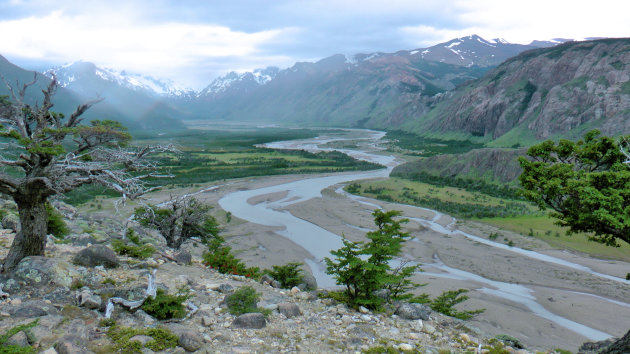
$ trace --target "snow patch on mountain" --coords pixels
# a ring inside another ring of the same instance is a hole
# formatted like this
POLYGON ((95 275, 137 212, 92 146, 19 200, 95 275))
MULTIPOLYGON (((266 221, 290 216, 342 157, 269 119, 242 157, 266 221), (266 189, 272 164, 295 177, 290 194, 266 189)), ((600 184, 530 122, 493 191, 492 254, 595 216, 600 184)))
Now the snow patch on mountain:
POLYGON ((181 96, 190 94, 195 91, 178 84, 171 80, 163 79, 159 79, 149 76, 122 71, 118 71, 110 68, 100 68, 89 62, 78 61, 60 66, 47 70, 44 74, 50 77, 55 76, 62 87, 66 87, 85 76, 90 74, 95 76, 102 80, 114 83, 121 86, 137 91, 145 91, 154 96, 181 96))

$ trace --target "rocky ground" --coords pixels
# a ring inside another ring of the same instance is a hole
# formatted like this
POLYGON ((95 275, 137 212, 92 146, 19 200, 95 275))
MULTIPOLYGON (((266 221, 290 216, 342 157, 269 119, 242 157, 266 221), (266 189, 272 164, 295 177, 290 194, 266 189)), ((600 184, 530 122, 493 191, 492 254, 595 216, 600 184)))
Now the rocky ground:
MULTIPOLYGON (((285 352, 323 353, 328 352, 384 352, 458 353, 463 352, 474 353, 529 352, 512 342, 488 338, 467 327, 466 322, 418 308, 403 306, 395 315, 391 312, 373 313, 365 309, 359 311, 317 296, 321 291, 302 291, 298 288, 281 289, 245 277, 221 274, 203 265, 201 258, 203 247, 190 243, 184 244, 182 253, 167 249, 157 233, 137 228, 140 235, 158 245, 160 250, 145 260, 116 255, 107 246, 112 238, 121 238, 123 226, 120 222, 99 214, 81 215, 68 205, 57 205, 68 219, 72 231, 62 243, 49 239, 45 257, 31 257, 24 259, 13 273, 3 275, 0 279, 3 289, 0 305, 0 335, 17 326, 39 321, 33 327, 4 339, 4 345, 30 346, 45 353, 111 353, 121 344, 108 334, 105 318, 106 302, 114 296, 130 300, 143 299, 149 278, 154 269, 158 287, 172 294, 183 287, 190 289, 191 297, 187 300, 188 314, 184 319, 160 321, 141 310, 131 311, 117 304, 111 317, 118 327, 143 328, 166 328, 178 336, 177 346, 163 351, 168 353, 183 352, 252 353, 285 352), (271 311, 266 319, 260 314, 235 316, 230 314, 223 303, 225 296, 245 285, 251 286, 262 295, 257 307, 271 311)), ((4 258, 15 234, 15 218, 10 213, 3 220, 4 229, 0 231, 0 258, 4 258)), ((144 344, 154 339, 143 334, 130 338, 144 344)), ((152 353, 151 349, 144 347, 142 353, 152 353)), ((12 209, 5 202, 4 209, 12 209)))

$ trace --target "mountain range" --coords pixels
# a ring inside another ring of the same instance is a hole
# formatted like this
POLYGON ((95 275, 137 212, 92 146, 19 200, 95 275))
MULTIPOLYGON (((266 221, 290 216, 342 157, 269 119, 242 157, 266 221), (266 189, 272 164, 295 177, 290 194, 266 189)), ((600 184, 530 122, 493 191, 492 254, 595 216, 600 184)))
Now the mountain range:
MULTIPOLYGON (((487 40, 473 34, 430 47, 387 53, 380 52, 351 55, 334 55, 316 62, 300 62, 286 69, 272 67, 242 73, 232 72, 213 81, 201 91, 186 89, 170 82, 146 76, 100 68, 82 61, 51 69, 36 76, 44 85, 54 74, 61 86, 57 98, 57 108, 67 110, 78 103, 97 96, 106 99, 90 111, 89 117, 120 119, 132 127, 144 129, 175 129, 183 127, 182 120, 195 119, 245 121, 307 126, 330 126, 399 129, 446 139, 468 139, 498 146, 521 145, 549 137, 570 135, 575 136, 587 128, 600 127, 606 131, 630 131, 625 119, 628 114, 628 72, 625 39, 608 39, 576 42, 563 39, 533 42, 528 45, 512 44, 500 39, 487 40)), ((17 67, 0 57, 0 72, 10 81, 28 82, 35 74, 17 67)), ((3 86, 0 94, 7 94, 3 86)))

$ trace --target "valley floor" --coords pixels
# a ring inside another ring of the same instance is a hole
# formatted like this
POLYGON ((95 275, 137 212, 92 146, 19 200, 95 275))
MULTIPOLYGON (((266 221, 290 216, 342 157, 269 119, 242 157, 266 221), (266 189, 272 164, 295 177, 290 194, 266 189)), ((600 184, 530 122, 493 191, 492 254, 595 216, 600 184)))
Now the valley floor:
MULTIPOLYGON (((455 233, 448 235, 433 231, 422 225, 422 220, 432 220, 436 213, 419 208, 373 200, 366 203, 338 192, 338 185, 322 191, 323 197, 292 205, 288 210, 291 214, 351 240, 361 240, 367 230, 374 228, 371 213, 377 205, 388 210, 393 209, 402 210, 405 216, 413 219, 406 226, 415 239, 407 244, 404 250, 405 256, 423 264, 424 273, 419 273, 414 280, 427 285, 417 290, 435 296, 445 290, 470 289, 470 300, 464 303, 466 309, 486 308, 485 312, 466 322, 466 326, 477 330, 487 337, 505 333, 520 339, 531 349, 563 348, 574 351, 589 338, 602 333, 620 337, 630 328, 630 305, 623 302, 630 297, 630 285, 626 282, 607 279, 590 273, 535 259, 507 250, 489 246, 455 233), (519 289, 508 296, 497 291, 511 286, 503 283, 509 283, 519 289), (455 274, 456 270, 466 271, 464 275, 455 274)), ((312 258, 309 251, 277 234, 280 228, 264 226, 233 218, 222 233, 248 264, 264 267, 312 258)), ((623 278, 630 269, 630 263, 595 259, 585 255, 552 249, 546 242, 474 222, 457 222, 456 228, 486 239, 491 232, 499 231, 513 241, 514 247, 533 250, 588 267, 597 272, 623 278)), ((230 192, 284 183, 301 178, 298 175, 233 180, 209 192, 198 194, 198 198, 218 207, 218 200, 230 192)), ((279 199, 284 195, 272 194, 248 201, 252 204, 279 199)), ((454 220, 444 214, 436 221, 445 227, 454 220)))

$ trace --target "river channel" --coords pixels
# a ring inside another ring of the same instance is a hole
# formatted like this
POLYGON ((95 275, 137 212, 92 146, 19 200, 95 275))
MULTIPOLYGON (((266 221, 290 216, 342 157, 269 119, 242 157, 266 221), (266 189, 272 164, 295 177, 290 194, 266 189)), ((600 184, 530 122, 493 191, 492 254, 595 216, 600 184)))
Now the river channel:
MULTIPOLYGON (((298 149, 317 151, 338 150, 356 158, 378 163, 387 167, 379 170, 364 172, 334 174, 322 177, 313 177, 305 176, 301 180, 266 187, 229 193, 219 200, 220 207, 237 217, 253 223, 279 228, 276 233, 303 247, 313 258, 305 259, 317 280, 320 287, 334 287, 334 280, 324 272, 323 257, 330 257, 330 251, 342 247, 342 236, 329 231, 304 219, 296 217, 286 209, 292 205, 308 201, 314 198, 321 198, 323 190, 335 185, 356 180, 388 177, 391 171, 399 162, 395 158, 380 151, 377 143, 385 133, 366 130, 348 130, 346 136, 341 136, 337 133, 312 139, 276 142, 264 145, 271 148, 298 149), (250 203, 250 199, 275 193, 285 193, 279 200, 265 201, 254 204, 250 203), (362 141, 361 149, 348 148, 341 144, 334 145, 345 140, 362 141)), ((442 271, 438 273, 429 273, 435 276, 472 281, 483 286, 477 290, 483 293, 514 302, 526 307, 533 314, 592 340, 600 340, 610 337, 610 334, 555 314, 544 307, 532 294, 532 290, 523 285, 492 280, 465 270, 446 266, 436 255, 433 263, 423 266, 442 271)), ((443 214, 430 210, 435 216, 429 219, 409 218, 436 232, 447 235, 460 235, 485 245, 541 261, 555 264, 623 284, 630 284, 627 280, 607 274, 595 271, 586 266, 534 251, 511 247, 466 233, 456 229, 453 222, 446 226, 437 222, 443 214)), ((337 191, 364 204, 378 206, 367 199, 349 195, 339 189, 337 191)), ((630 305, 614 300, 608 300, 626 305, 630 305)))

